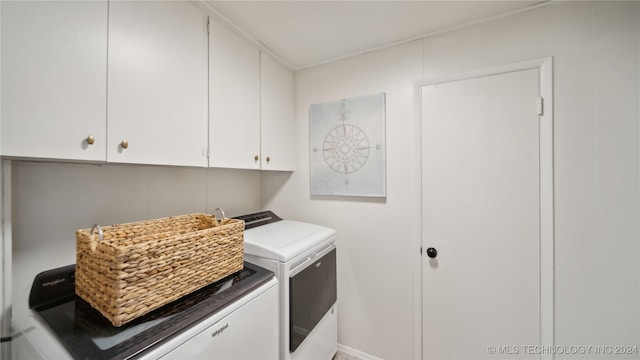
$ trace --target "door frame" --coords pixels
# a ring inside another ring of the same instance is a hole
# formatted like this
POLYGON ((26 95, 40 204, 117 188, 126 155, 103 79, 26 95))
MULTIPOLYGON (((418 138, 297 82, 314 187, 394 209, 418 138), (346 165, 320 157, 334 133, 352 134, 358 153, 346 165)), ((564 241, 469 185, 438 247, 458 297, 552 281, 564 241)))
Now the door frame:
MULTIPOLYGON (((422 88, 426 86, 456 81, 496 75, 525 70, 539 69, 539 93, 543 100, 541 113, 539 117, 540 205, 540 346, 555 346, 554 329, 554 206, 553 175, 553 57, 545 57, 525 61, 465 72, 449 74, 417 80, 414 84, 414 112, 418 126, 417 133, 422 134, 422 88)), ((414 309, 416 316, 414 327, 415 340, 414 357, 419 360, 423 358, 422 348, 423 330, 423 272, 424 256, 421 249, 425 246, 422 236, 422 207, 420 213, 420 237, 417 254, 414 260, 415 265, 414 276, 414 309)), ((542 354, 540 359, 554 359, 553 354, 542 354)), ((420 166, 422 166, 422 136, 420 134, 420 166)), ((420 183, 420 197, 422 200, 422 177, 420 183)), ((507 344, 511 345, 525 345, 523 344, 507 344)))

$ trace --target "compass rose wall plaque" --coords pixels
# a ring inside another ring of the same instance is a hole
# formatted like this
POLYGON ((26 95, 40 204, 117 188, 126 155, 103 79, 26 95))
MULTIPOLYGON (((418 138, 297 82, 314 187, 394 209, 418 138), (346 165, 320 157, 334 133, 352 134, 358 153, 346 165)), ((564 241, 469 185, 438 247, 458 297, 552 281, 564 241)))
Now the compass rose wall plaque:
POLYGON ((370 95, 311 105, 310 110, 310 163, 311 195, 332 195, 382 197, 386 196, 385 118, 385 93, 370 95))

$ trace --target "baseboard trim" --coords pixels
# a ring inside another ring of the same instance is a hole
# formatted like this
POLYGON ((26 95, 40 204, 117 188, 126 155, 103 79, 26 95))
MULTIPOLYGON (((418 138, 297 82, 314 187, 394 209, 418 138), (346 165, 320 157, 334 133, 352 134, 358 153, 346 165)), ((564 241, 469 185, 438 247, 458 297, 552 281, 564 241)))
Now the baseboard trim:
POLYGON ((338 344, 338 351, 342 352, 349 355, 356 357, 363 360, 384 360, 382 359, 374 356, 358 350, 352 348, 341 344, 338 344))

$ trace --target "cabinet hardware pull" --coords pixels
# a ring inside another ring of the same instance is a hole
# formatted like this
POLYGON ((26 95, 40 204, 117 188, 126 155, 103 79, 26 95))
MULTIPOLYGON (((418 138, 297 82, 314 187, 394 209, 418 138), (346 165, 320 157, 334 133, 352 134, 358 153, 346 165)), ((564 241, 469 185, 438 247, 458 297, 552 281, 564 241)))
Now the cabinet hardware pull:
POLYGON ((259 156, 257 155, 255 155, 254 160, 257 162, 259 160, 259 156))
POLYGON ((270 161, 270 157, 268 156, 267 155, 266 159, 267 165, 270 161))
POLYGON ((86 141, 89 145, 93 145, 95 141, 95 137, 93 135, 89 135, 86 139, 86 141))
POLYGON ((127 140, 123 140, 120 145, 123 149, 127 149, 128 147, 128 142, 127 140))

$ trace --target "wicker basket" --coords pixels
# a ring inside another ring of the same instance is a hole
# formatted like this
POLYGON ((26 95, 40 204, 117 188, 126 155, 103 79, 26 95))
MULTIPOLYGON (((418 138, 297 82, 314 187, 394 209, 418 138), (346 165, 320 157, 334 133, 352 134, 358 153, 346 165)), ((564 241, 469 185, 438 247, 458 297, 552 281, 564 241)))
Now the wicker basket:
POLYGON ((75 293, 104 315, 116 328, 124 324, 196 290, 243 269, 243 251, 244 221, 224 218, 218 222, 215 216, 204 214, 185 215, 103 227, 95 226, 91 229, 83 229, 76 232, 77 248, 75 293))

